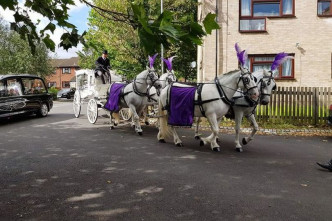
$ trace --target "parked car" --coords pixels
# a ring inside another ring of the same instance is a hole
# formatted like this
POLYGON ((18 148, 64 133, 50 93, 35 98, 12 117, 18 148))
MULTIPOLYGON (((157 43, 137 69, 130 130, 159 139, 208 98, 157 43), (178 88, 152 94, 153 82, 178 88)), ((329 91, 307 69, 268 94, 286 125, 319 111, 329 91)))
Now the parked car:
POLYGON ((62 90, 58 91, 57 96, 59 98, 65 98, 69 99, 73 98, 76 90, 75 88, 63 88, 65 89, 60 89, 62 90))
POLYGON ((49 112, 53 106, 53 100, 52 95, 49 94, 44 82, 42 78, 32 75, 0 75, 0 118, 10 117, 14 115, 23 114, 32 114, 34 113, 38 116, 43 117, 47 116, 49 112))
POLYGON ((328 125, 332 126, 332 105, 331 103, 329 110, 328 123, 328 125))

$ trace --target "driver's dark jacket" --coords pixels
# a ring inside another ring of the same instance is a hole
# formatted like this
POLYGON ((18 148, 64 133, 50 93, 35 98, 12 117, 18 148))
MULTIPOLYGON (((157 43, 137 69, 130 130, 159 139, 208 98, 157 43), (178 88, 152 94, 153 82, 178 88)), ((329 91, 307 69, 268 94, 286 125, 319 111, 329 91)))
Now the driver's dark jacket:
POLYGON ((104 71, 110 69, 110 61, 107 57, 105 60, 101 57, 100 57, 96 60, 95 64, 96 66, 96 70, 104 71))

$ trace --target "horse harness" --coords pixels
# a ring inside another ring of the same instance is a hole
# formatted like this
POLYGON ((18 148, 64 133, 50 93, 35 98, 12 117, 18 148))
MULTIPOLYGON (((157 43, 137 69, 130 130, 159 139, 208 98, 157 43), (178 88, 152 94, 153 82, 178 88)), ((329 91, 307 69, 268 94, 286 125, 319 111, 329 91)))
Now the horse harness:
MULTIPOLYGON (((254 108, 251 114, 245 117, 249 117, 255 113, 257 106, 261 97, 266 96, 271 96, 271 94, 267 94, 263 93, 263 89, 268 86, 270 85, 272 80, 274 81, 274 76, 273 78, 272 73, 270 70, 271 76, 263 76, 257 84, 257 86, 260 82, 260 93, 258 101, 250 102, 253 101, 253 100, 246 95, 245 98, 248 102, 249 103, 249 107, 254 107, 254 108), (263 80, 265 79, 269 79, 267 83, 263 80)), ((276 85, 271 89, 274 90, 276 89, 276 85)))
POLYGON ((225 103, 229 105, 233 105, 234 103, 234 101, 229 99, 228 98, 225 93, 222 87, 218 78, 216 77, 214 81, 218 91, 220 97, 218 98, 211 99, 202 101, 202 91, 204 84, 205 83, 199 83, 197 89, 198 100, 193 103, 196 105, 198 105, 201 112, 204 117, 206 117, 205 112, 203 105, 203 104, 219 100, 221 100, 225 103))
MULTIPOLYGON (((198 94, 197 100, 194 101, 194 105, 198 105, 201 112, 204 117, 206 117, 205 111, 203 105, 204 104, 215 101, 220 100, 221 100, 228 105, 232 106, 234 105, 234 101, 232 98, 231 100, 227 97, 225 92, 218 78, 217 76, 214 80, 214 83, 211 83, 216 85, 217 90, 219 94, 219 98, 216 98, 202 101, 202 94, 203 86, 208 83, 199 83, 197 86, 197 96, 198 94)), ((166 106, 162 109, 164 110, 168 110, 170 109, 169 100, 169 95, 171 87, 174 82, 172 82, 171 85, 167 91, 167 93, 166 106)), ((240 78, 239 77, 238 85, 241 79, 242 81, 243 79, 243 83, 245 86, 248 85, 249 81, 249 79, 245 78, 244 79, 242 74, 240 78)), ((257 87, 258 86, 253 86, 255 87, 247 88, 246 88, 248 91, 257 87)))
MULTIPOLYGON (((122 88, 120 96, 126 104, 124 97, 129 94, 133 92, 137 95, 143 97, 147 97, 150 102, 152 100, 156 102, 158 101, 154 99, 151 97, 155 94, 151 95, 150 96, 149 91, 151 87, 145 92, 140 92, 137 87, 137 82, 138 84, 142 84, 143 83, 136 81, 138 80, 136 77, 132 83, 133 85, 133 91, 129 91, 125 93, 124 91, 125 87, 130 84, 128 84, 122 88)), ((149 72, 145 79, 143 80, 147 80, 149 77, 149 79, 152 83, 153 86, 157 80, 158 81, 158 79, 156 80, 154 80, 153 75, 152 76, 150 69, 149 72)))

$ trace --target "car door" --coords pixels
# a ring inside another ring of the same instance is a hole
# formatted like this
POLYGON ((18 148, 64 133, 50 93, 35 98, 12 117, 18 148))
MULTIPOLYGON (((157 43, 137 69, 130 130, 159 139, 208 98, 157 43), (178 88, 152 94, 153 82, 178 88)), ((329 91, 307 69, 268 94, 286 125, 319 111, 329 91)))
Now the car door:
POLYGON ((17 78, 10 78, 8 79, 3 79, 0 84, 0 113, 1 117, 5 117, 23 113, 26 111, 26 99, 22 97, 22 86, 19 79, 17 78))
POLYGON ((45 87, 40 83, 40 79, 36 78, 28 77, 22 77, 21 79, 23 86, 23 99, 24 97, 27 101, 27 109, 32 112, 38 111, 40 109, 42 97, 43 93, 42 93, 45 87))

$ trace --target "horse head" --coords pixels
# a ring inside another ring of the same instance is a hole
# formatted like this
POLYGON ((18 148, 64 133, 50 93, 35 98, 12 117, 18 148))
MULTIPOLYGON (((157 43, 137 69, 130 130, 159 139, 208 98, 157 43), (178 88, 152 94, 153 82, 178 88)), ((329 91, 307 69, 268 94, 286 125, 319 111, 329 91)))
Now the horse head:
POLYGON ((240 66, 240 71, 241 73, 238 82, 238 87, 242 89, 243 89, 244 93, 249 96, 250 99, 257 101, 259 97, 259 91, 256 84, 257 80, 247 68, 240 66))
POLYGON ((288 55, 287 53, 281 52, 276 55, 274 60, 271 66, 271 70, 269 71, 268 71, 264 69, 263 72, 263 77, 260 81, 260 86, 261 96, 260 103, 264 105, 266 105, 270 102, 270 98, 272 91, 276 89, 276 82, 274 81, 273 72, 274 71, 282 64, 289 59, 293 59, 294 57, 288 55))
POLYGON ((259 82, 258 85, 260 89, 260 95, 261 93, 260 102, 263 105, 267 105, 270 101, 270 97, 272 93, 272 91, 276 89, 276 83, 273 76, 272 71, 268 71, 264 69, 263 70, 263 76, 259 82))
POLYGON ((146 83, 150 86, 153 86, 157 88, 157 89, 162 87, 160 86, 162 86, 160 80, 159 82, 159 78, 154 68, 147 67, 147 70, 143 72, 143 74, 142 78, 145 78, 146 79, 146 83))
POLYGON ((247 54, 246 50, 241 50, 238 44, 238 43, 235 44, 235 48, 237 55, 237 56, 239 63, 239 68, 241 72, 241 75, 239 79, 238 86, 243 89, 244 89, 244 93, 248 95, 250 99, 257 101, 259 97, 259 92, 256 84, 257 80, 252 74, 249 70, 249 69, 245 67, 246 62, 248 58, 248 54, 247 54))

